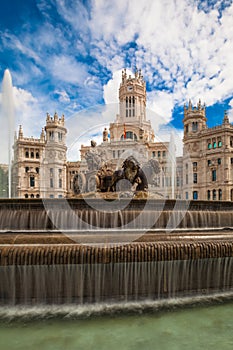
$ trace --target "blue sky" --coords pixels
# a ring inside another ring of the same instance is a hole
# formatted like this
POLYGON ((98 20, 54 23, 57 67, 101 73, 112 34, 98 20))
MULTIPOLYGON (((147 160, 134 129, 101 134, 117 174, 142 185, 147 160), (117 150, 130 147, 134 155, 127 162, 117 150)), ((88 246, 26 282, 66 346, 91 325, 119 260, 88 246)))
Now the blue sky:
MULTIPOLYGON (((209 126, 220 124, 223 118, 224 110, 228 109, 230 118, 233 122, 233 1, 157 0, 90 0, 86 1, 72 0, 7 0, 0 3, 0 77, 3 77, 5 68, 9 68, 12 76, 16 109, 16 124, 23 124, 25 135, 37 137, 45 123, 46 112, 64 114, 68 120, 81 111, 97 105, 116 103, 121 70, 125 67, 130 71, 136 66, 141 69, 147 84, 147 108, 163 117, 161 124, 169 123, 182 130, 183 106, 190 98, 195 105, 199 99, 206 103, 209 126)), ((76 118, 80 132, 99 123, 98 115, 91 113, 92 118, 76 118)), ((155 122, 152 115, 152 126, 155 122)))

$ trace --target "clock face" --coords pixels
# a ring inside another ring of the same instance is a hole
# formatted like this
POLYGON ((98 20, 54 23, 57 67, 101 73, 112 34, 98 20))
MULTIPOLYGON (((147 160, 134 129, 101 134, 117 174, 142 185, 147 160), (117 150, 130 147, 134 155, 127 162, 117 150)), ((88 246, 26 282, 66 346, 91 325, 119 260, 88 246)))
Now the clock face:
POLYGON ((133 90, 133 86, 128 86, 127 89, 128 91, 132 91, 133 90))

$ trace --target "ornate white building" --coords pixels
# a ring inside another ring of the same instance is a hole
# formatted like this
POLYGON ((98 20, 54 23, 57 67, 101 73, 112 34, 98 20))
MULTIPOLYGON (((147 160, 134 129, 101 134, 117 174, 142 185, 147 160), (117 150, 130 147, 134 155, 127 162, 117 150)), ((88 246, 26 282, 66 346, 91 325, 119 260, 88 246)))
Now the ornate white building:
POLYGON ((67 179, 66 174, 67 170, 66 153, 66 132, 64 116, 59 119, 56 112, 52 118, 47 114, 45 130, 43 128, 39 139, 24 137, 22 126, 19 127, 18 137, 15 137, 14 150, 14 161, 12 171, 12 194, 14 197, 27 198, 44 198, 48 197, 53 198, 58 198, 65 197, 67 192, 67 179))
POLYGON ((184 107, 184 148, 183 157, 176 157, 176 174, 172 173, 169 158, 169 143, 154 142, 155 136, 151 124, 146 115, 146 85, 140 70, 135 72, 133 76, 125 74, 127 70, 123 70, 121 83, 119 89, 119 111, 114 122, 110 123, 109 129, 103 129, 103 142, 97 146, 93 140, 91 145, 81 147, 81 160, 76 162, 67 162, 66 157, 66 136, 67 132, 64 115, 60 119, 56 112, 52 118, 48 113, 46 120, 46 124, 39 139, 24 137, 21 125, 14 144, 14 159, 12 171, 13 191, 13 196, 24 198, 53 198, 70 197, 74 195, 73 181, 75 177, 79 176, 79 184, 81 192, 95 191, 96 183, 96 173, 104 166, 106 172, 118 169, 129 155, 134 155, 142 165, 152 159, 157 159, 160 165, 161 170, 150 185, 150 189, 159 193, 164 197, 171 198, 214 200, 233 200, 233 127, 225 113, 222 125, 212 128, 207 128, 205 107, 199 102, 195 108, 190 104, 184 107))

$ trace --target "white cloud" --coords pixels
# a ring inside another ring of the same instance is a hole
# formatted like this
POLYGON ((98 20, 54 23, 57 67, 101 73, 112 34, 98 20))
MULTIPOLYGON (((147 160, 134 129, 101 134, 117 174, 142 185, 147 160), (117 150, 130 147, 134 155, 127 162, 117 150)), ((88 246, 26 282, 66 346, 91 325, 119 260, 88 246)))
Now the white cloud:
POLYGON ((172 112, 174 105, 174 99, 172 94, 168 92, 164 91, 152 91, 147 94, 147 100, 148 98, 147 107, 148 110, 147 115, 152 114, 150 117, 152 124, 153 127, 157 129, 158 125, 165 124, 169 123, 171 121, 172 117, 172 112), (155 117, 153 117, 153 113, 154 111, 155 113, 155 117), (149 111, 152 111, 152 113, 150 112, 149 111))
MULTIPOLYGON (((113 103, 118 103, 119 101, 119 89, 122 78, 122 70, 118 70, 113 73, 112 79, 109 80, 107 84, 103 87, 104 100, 106 104, 113 103)), ((131 71, 127 69, 126 71, 128 75, 131 74, 132 76, 132 72, 131 71)))
MULTIPOLYGON (((160 82, 170 88, 173 94, 173 102, 183 104, 184 100, 191 98, 196 100, 200 97, 209 105, 233 95, 233 70, 232 66, 233 56, 233 28, 231 24, 233 19, 233 3, 223 11, 222 18, 219 18, 218 3, 206 13, 202 10, 198 10, 195 2, 188 2, 184 0, 177 1, 173 0, 156 1, 150 0, 138 2, 139 1, 126 1, 112 2, 111 7, 107 1, 95 1, 91 13, 90 30, 98 48, 92 52, 102 64, 106 65, 113 73, 120 68, 124 59, 128 53, 128 49, 121 51, 121 45, 125 45, 135 38, 137 46, 135 50, 136 62, 138 66, 142 68, 147 81, 156 86, 160 82), (154 72, 158 70, 159 80, 158 75, 154 76, 154 72), (100 13, 104 21, 99 21, 100 13), (110 63, 117 58, 115 65, 110 63)), ((161 108, 167 110, 170 104, 162 95, 161 108)))
MULTIPOLYGON (((13 87, 12 90, 13 95, 14 113, 15 124, 13 127, 12 133, 18 131, 18 126, 23 125, 24 136, 28 137, 33 136, 38 137, 42 126, 44 126, 37 122, 40 121, 41 113, 39 109, 38 103, 37 99, 33 97, 31 93, 25 90, 19 88, 13 87)), ((0 162, 7 162, 8 146, 8 127, 6 118, 3 114, 2 103, 2 94, 0 94, 0 119, 1 127, 0 131, 1 147, 2 148, 0 162)))
POLYGON ((76 61, 74 57, 65 55, 55 55, 49 59, 49 64, 50 70, 53 76, 57 79, 65 82, 82 85, 83 84, 88 75, 86 67, 86 65, 76 61))
MULTIPOLYGON (((208 105, 233 97, 233 4, 229 1, 220 18, 219 9, 223 2, 219 1, 208 7, 206 1, 201 9, 197 9, 197 2, 184 0, 165 0, 161 1, 147 0, 120 0, 116 1, 94 0, 86 5, 79 1, 57 0, 38 0, 37 5, 45 20, 42 26, 32 32, 24 30, 18 37, 8 31, 1 33, 4 48, 16 50, 31 62, 17 62, 20 73, 14 72, 18 85, 25 87, 21 92, 23 117, 18 117, 26 121, 35 115, 42 119, 38 101, 27 95, 28 84, 36 77, 41 83, 43 76, 52 81, 49 87, 54 86, 61 104, 66 102, 68 113, 78 103, 82 104, 84 99, 94 103, 102 97, 101 77, 109 70, 112 74, 112 78, 103 88, 103 97, 106 103, 118 103, 118 92, 122 68, 136 65, 141 68, 145 79, 154 90, 148 93, 148 109, 155 112, 165 123, 170 121, 175 103, 181 105, 190 98, 195 104, 199 98, 208 105), (71 85, 80 87, 78 99, 76 89, 72 96, 71 85), (94 65, 89 67, 83 59, 87 57, 94 65), (55 18, 55 6, 58 14, 55 18), (28 112, 31 117, 25 117, 28 112), (68 106, 69 98, 71 102, 68 106)), ((51 109, 54 102, 49 100, 46 90, 41 93, 47 106, 51 109)), ((36 96, 36 88, 32 94, 36 96)), ((151 120, 154 126, 154 116, 151 120)))
POLYGON ((228 112, 230 122, 232 123, 233 121, 233 99, 231 99, 229 103, 230 109, 228 112))
POLYGON ((62 102, 70 102, 70 98, 66 91, 65 90, 59 91, 60 90, 56 90, 55 89, 54 94, 57 94, 59 97, 59 101, 62 102))

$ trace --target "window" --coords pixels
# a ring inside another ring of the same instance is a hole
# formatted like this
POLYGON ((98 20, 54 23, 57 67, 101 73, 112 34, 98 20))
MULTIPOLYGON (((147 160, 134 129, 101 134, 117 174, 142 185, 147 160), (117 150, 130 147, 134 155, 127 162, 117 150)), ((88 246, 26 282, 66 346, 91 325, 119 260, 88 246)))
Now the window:
POLYGON ((193 173, 193 183, 195 183, 196 185, 197 181, 197 173, 193 173))
POLYGON ((222 200, 222 190, 220 189, 218 190, 219 196, 218 194, 219 200, 222 200))
POLYGON ((38 194, 37 193, 36 198, 40 198, 40 195, 38 194))
POLYGON ((193 162, 193 168, 197 168, 197 162, 193 162))
POLYGON ((193 191, 193 200, 197 200, 198 198, 198 192, 197 191, 193 191))
POLYGON ((212 181, 216 181, 217 179, 217 175, 216 170, 212 170, 212 181))
POLYGON ((214 188, 213 193, 213 200, 216 200, 216 190, 214 188))
POLYGON ((36 152, 36 159, 39 159, 39 152, 36 152))
POLYGON ((188 184, 188 174, 186 174, 186 184, 188 184))
POLYGON ((58 132, 58 140, 61 141, 62 141, 62 133, 60 132, 58 132))
POLYGON ((198 122, 192 122, 192 131, 194 132, 198 131, 198 122))
POLYGON ((62 195, 58 195, 58 198, 62 198, 63 196, 62 195))
POLYGON ((25 198, 28 198, 28 194, 25 194, 25 198))
POLYGON ((35 180, 34 176, 30 176, 30 187, 34 187, 35 185, 35 180))
POLYGON ((126 137, 125 138, 123 134, 121 137, 121 141, 122 140, 126 139, 124 138, 128 139, 137 140, 137 135, 131 131, 127 131, 126 133, 126 137))
POLYGON ((211 166, 211 162, 212 164, 211 160, 208 160, 208 166, 211 166))
POLYGON ((49 133, 49 138, 50 140, 54 140, 54 133, 55 132, 51 131, 49 133))
POLYGON ((34 194, 31 194, 31 198, 34 198, 34 194))
POLYGON ((217 146, 217 144, 215 140, 213 143, 213 148, 215 149, 217 146))
POLYGON ((166 157, 166 151, 163 151, 163 157, 166 157))
POLYGON ((62 176, 62 169, 58 169, 59 175, 60 176, 62 176))
POLYGON ((25 167, 25 172, 27 173, 29 171, 29 167, 25 167))
POLYGON ((53 177, 53 168, 50 168, 50 177, 53 177))
POLYGON ((53 188, 53 178, 50 178, 50 187, 53 188))
POLYGON ((208 149, 212 149, 212 144, 210 143, 208 143, 208 149))
POLYGON ((32 150, 31 154, 31 158, 34 158, 34 152, 32 150))
POLYGON ((36 173, 39 174, 39 169, 40 168, 36 167, 36 173))
POLYGON ((155 151, 152 152, 152 156, 154 159, 155 155, 155 151))
POLYGON ((222 147, 222 141, 220 141, 222 140, 218 141, 218 147, 222 147))
POLYGON ((221 165, 221 158, 218 158, 218 165, 221 165))
POLYGON ((160 158, 161 154, 160 150, 159 152, 158 150, 158 158, 160 158))
POLYGON ((188 125, 186 125, 186 129, 185 127, 186 133, 188 133, 189 129, 188 125))
POLYGON ((28 158, 29 158, 29 152, 27 150, 25 153, 25 157, 28 158))
POLYGON ((126 102, 125 106, 126 110, 126 117, 132 117, 130 116, 134 117, 135 115, 135 99, 134 95, 133 97, 129 96, 131 97, 126 97, 126 102))
POLYGON ((233 145, 233 138, 231 136, 230 138, 230 147, 232 147, 233 145))
POLYGON ((209 189, 207 192, 207 199, 210 200, 211 198, 211 191, 209 189))
POLYGON ((59 188, 62 188, 62 179, 60 177, 59 182, 59 188))
POLYGON ((185 195, 186 200, 188 200, 188 196, 189 198, 188 193, 189 192, 186 192, 185 195))
POLYGON ((50 194, 50 198, 54 198, 54 195, 52 194, 50 194))
POLYGON ((233 158, 231 158, 231 164, 233 164, 233 158))
POLYGON ((113 152, 113 158, 115 158, 115 149, 113 152))

